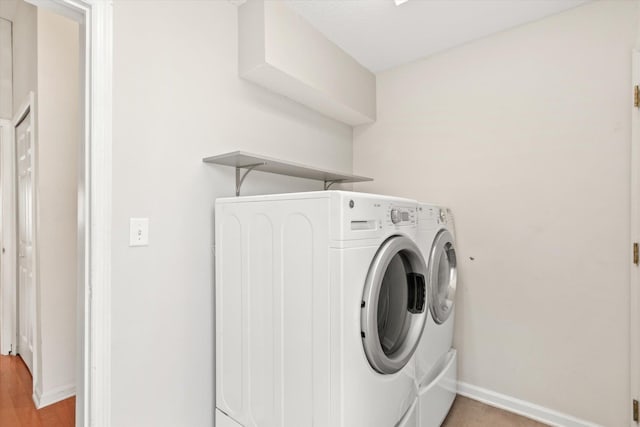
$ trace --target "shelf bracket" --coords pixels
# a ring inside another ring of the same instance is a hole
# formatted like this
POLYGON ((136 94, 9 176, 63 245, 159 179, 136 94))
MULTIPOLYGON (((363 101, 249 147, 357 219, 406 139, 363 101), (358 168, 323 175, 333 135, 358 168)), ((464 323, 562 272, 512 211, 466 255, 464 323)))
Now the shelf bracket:
POLYGON ((236 174, 236 196, 239 196, 240 194, 241 187, 245 179, 250 172, 256 167, 266 165, 266 162, 257 163, 248 165, 236 166, 235 170, 236 174), (246 169, 246 171, 241 175, 240 169, 246 169))
POLYGON ((325 180, 324 183, 324 190, 329 190, 330 187, 335 184, 340 183, 344 180, 325 180))

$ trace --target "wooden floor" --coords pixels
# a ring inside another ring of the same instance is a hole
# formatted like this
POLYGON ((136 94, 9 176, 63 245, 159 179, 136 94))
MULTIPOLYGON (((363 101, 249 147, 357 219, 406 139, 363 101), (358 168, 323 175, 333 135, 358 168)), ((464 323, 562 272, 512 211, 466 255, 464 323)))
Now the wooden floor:
MULTIPOLYGON (((32 400, 32 377, 20 357, 10 356, 0 356, 0 427, 74 427, 75 413, 75 398, 70 398, 50 406, 37 410, 32 400)), ((457 396, 450 412, 444 422, 442 427, 546 427, 540 423, 481 403, 461 396, 457 396)))
POLYGON ((28 370, 20 358, 15 356, 0 356, 0 426, 5 427, 73 427, 75 422, 75 398, 70 398, 36 411, 32 398, 32 379, 28 370))
POLYGON ((449 414, 441 427, 545 427, 546 425, 518 415, 493 407, 484 404, 461 396, 457 396, 449 414))

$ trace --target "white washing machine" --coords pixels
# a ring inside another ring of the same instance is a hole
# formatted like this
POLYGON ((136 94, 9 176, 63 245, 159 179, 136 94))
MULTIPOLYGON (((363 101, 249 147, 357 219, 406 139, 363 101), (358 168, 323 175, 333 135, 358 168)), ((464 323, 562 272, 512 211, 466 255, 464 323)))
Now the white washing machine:
POLYGON ((417 242, 417 201, 342 191, 317 192, 217 199, 215 216, 216 272, 216 427, 418 427, 420 407, 415 355, 429 312, 426 263, 417 242))
POLYGON ((418 224, 417 243, 427 261, 427 279, 429 298, 429 317, 421 340, 416 353, 416 377, 419 390, 419 401, 420 427, 439 427, 450 410, 457 391, 457 353, 453 346, 455 298, 457 279, 457 262, 455 245, 453 216, 449 210, 436 206, 420 203, 418 207, 418 224))

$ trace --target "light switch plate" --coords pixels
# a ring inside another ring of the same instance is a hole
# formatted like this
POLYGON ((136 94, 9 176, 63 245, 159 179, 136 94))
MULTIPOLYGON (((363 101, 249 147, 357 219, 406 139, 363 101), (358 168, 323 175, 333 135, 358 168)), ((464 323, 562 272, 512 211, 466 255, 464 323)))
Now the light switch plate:
POLYGON ((149 218, 130 218, 130 241, 129 246, 148 246, 149 242, 149 218))

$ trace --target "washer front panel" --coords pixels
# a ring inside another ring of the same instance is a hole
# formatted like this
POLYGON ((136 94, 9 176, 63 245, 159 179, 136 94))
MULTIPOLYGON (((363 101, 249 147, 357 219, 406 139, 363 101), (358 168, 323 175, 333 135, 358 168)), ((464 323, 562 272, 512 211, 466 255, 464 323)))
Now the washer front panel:
POLYGON ((368 273, 361 303, 361 335, 366 356, 372 367, 381 374, 392 374, 402 369, 411 358, 419 342, 426 321, 428 310, 428 294, 426 282, 427 268, 419 249, 412 240, 404 236, 393 236, 382 244, 375 256, 368 273))

